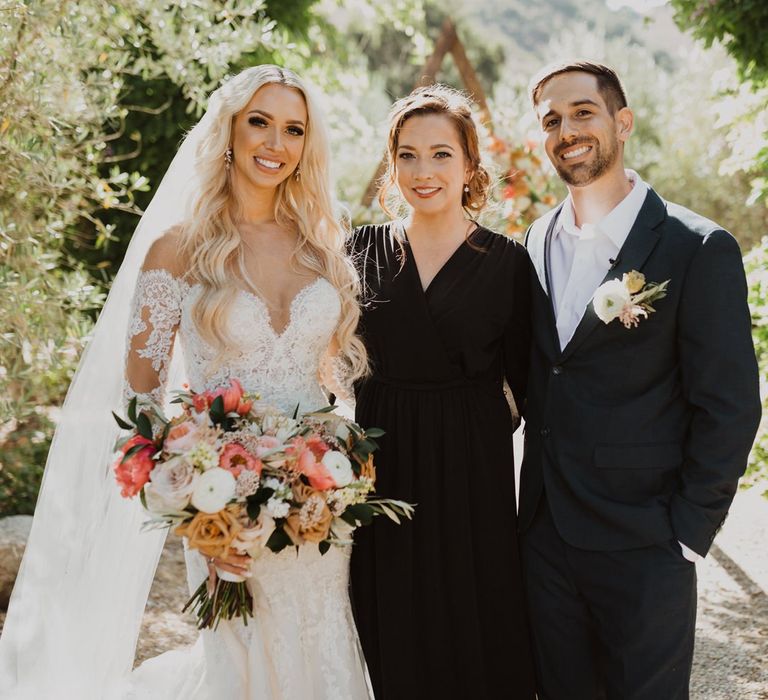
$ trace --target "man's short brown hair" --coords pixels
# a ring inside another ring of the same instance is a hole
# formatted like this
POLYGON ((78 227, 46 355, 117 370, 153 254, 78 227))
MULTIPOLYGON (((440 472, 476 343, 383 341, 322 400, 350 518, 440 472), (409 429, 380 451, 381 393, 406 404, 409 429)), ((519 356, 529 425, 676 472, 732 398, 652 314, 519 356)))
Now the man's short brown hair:
POLYGON ((584 72, 595 76, 598 84, 598 89, 612 115, 620 109, 627 106, 626 94, 619 78, 615 71, 606 65, 588 61, 573 61, 565 63, 552 64, 539 71, 530 82, 529 92, 534 108, 537 106, 543 86, 552 78, 558 75, 573 72, 584 72))

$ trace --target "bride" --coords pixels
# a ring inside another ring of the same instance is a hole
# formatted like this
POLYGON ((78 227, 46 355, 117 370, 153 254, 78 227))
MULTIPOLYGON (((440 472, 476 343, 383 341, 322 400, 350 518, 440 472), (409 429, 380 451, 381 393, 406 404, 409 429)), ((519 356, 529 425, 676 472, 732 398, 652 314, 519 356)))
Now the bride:
POLYGON ((323 125, 309 90, 292 71, 267 65, 245 69, 211 95, 208 111, 185 140, 140 223, 67 398, 50 453, 31 535, 0 642, 0 698, 121 698, 269 700, 367 700, 371 695, 348 600, 348 548, 334 547, 324 556, 312 545, 265 554, 250 564, 236 556, 207 561, 197 552, 186 551, 189 588, 194 590, 213 567, 246 575, 254 600, 254 617, 246 627, 239 619, 221 622, 215 631, 204 630, 192 650, 168 652, 130 672, 141 616, 165 534, 139 531, 142 515, 136 503, 121 500, 108 465, 115 434, 109 413, 135 395, 163 404, 167 389, 179 388, 184 379, 196 393, 238 379, 249 392, 287 412, 315 409, 327 403, 321 384, 330 385, 330 367, 344 366, 349 381, 365 374, 367 365, 365 349, 356 335, 358 280, 344 252, 343 233, 333 214, 328 176, 328 147, 323 125), (120 338, 128 337, 125 371, 120 368, 120 338))

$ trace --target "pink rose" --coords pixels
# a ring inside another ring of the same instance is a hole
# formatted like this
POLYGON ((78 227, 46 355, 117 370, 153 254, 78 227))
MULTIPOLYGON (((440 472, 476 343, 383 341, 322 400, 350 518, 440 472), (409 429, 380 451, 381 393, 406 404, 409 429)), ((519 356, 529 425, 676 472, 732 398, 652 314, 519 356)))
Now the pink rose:
POLYGON ((152 458, 157 451, 154 442, 137 434, 128 440, 121 449, 123 455, 117 462, 114 467, 116 479, 121 488, 121 496, 128 498, 135 496, 149 480, 151 472, 155 464, 152 458), (145 446, 127 458, 124 457, 131 449, 139 444, 145 446))
POLYGON ((179 453, 183 453, 191 449, 198 440, 199 426, 191 420, 185 420, 185 421, 171 428, 165 440, 164 447, 167 452, 179 453))
POLYGON ((221 468, 231 472, 234 477, 238 477, 243 470, 253 471, 260 475, 264 466, 260 459, 258 459, 252 455, 239 443, 233 442, 225 445, 220 455, 219 464, 221 468))

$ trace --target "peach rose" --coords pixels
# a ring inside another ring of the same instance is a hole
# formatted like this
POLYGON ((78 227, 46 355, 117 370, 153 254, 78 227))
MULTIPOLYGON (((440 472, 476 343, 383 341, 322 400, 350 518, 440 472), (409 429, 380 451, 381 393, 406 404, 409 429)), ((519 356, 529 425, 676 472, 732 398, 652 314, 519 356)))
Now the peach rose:
POLYGON ((152 458, 157 449, 153 441, 140 435, 136 435, 128 440, 121 449, 122 455, 114 467, 116 479, 121 488, 121 496, 128 498, 135 496, 149 480, 151 471, 156 464, 152 458), (127 458, 124 456, 133 448, 141 445, 145 446, 127 458))
MULTIPOLYGON (((302 437, 296 437, 291 442, 291 446, 286 449, 286 454, 294 463, 294 468, 307 477, 312 487, 319 490, 326 490, 336 486, 335 482, 325 466, 318 459, 315 452, 302 437)), ((316 450, 318 449, 316 443, 314 446, 316 450)))
POLYGON ((286 532, 295 544, 306 542, 318 543, 327 538, 333 520, 333 516, 324 499, 316 493, 304 503, 300 511, 293 511, 286 519, 284 526, 286 532))
POLYGON ((187 538, 189 547, 198 551, 208 557, 224 557, 228 552, 230 547, 243 528, 233 509, 225 509, 215 513, 210 513, 199 512, 190 520, 176 527, 174 533, 187 538))

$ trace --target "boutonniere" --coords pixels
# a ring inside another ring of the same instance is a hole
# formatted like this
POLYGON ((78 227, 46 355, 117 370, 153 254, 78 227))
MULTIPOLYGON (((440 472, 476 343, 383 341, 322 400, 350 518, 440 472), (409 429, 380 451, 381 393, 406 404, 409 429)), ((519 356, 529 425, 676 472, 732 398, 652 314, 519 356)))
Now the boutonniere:
POLYGON ((621 279, 617 278, 604 283, 597 289, 593 298, 593 306, 598 317, 606 324, 618 318, 627 329, 637 326, 641 318, 646 318, 655 311, 652 303, 665 297, 669 280, 662 283, 646 283, 645 276, 641 273, 634 270, 624 274, 621 279))

